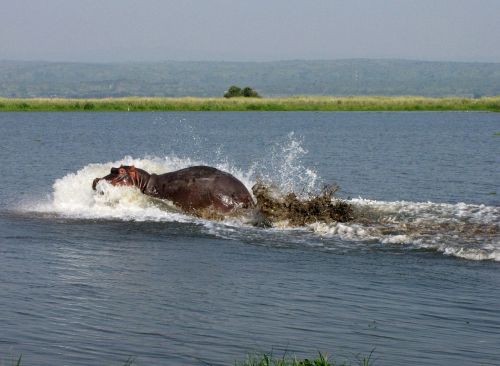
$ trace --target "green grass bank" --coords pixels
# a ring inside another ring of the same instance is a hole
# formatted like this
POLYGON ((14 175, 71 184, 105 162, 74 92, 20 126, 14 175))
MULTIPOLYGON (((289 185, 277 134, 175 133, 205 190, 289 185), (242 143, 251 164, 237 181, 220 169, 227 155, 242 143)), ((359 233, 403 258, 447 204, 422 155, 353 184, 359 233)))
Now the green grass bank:
POLYGON ((400 97, 345 97, 311 96, 301 97, 274 98, 196 98, 192 97, 172 98, 155 98, 135 97, 91 99, 28 98, 19 99, 9 98, 0 98, 0 112, 89 112, 93 111, 99 112, 184 111, 479 111, 500 112, 500 96, 477 98, 460 98, 456 97, 440 98, 412 97, 408 96, 400 97))

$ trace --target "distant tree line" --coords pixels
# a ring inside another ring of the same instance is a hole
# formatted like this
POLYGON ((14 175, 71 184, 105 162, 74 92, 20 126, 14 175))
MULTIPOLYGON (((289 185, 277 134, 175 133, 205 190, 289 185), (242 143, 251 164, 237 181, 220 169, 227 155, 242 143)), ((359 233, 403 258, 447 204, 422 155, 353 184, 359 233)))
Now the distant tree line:
POLYGON ((229 97, 249 95, 250 90, 244 88, 237 92, 227 90, 229 85, 251 86, 265 97, 281 97, 302 95, 363 96, 371 95, 448 96, 475 97, 500 95, 500 63, 430 62, 399 60, 360 60, 294 61, 264 62, 180 62, 172 61, 157 63, 123 63, 103 64, 81 63, 0 61, 0 96, 32 98, 40 97, 83 98, 123 97, 128 96, 163 97, 179 97, 183 96, 204 97, 222 96, 227 91, 229 97))
POLYGON ((258 94, 259 93, 250 87, 247 87, 241 88, 235 85, 233 85, 229 87, 228 91, 224 93, 224 97, 226 98, 239 97, 249 97, 258 98, 262 97, 258 94))

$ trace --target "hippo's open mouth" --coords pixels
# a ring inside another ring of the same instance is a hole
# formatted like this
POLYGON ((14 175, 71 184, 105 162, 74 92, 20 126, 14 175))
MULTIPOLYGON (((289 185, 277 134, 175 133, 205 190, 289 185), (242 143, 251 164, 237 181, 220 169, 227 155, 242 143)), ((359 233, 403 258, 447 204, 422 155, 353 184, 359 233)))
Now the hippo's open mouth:
MULTIPOLYGON (((94 179, 92 186, 93 190, 96 190, 97 183, 102 180, 104 180, 115 186, 134 186, 134 178, 132 174, 138 175, 136 173, 135 166, 132 170, 131 167, 124 166, 120 166, 119 168, 112 167, 110 170, 110 174, 104 177, 94 179)), ((147 183, 144 179, 143 182, 147 183)), ((137 181, 137 176, 135 180, 137 181)))
POLYGON ((125 175, 121 176, 118 168, 111 168, 110 174, 104 177, 100 178, 96 178, 93 180, 92 187, 93 190, 96 190, 97 184, 99 181, 104 180, 114 185, 118 183, 124 179, 125 175))

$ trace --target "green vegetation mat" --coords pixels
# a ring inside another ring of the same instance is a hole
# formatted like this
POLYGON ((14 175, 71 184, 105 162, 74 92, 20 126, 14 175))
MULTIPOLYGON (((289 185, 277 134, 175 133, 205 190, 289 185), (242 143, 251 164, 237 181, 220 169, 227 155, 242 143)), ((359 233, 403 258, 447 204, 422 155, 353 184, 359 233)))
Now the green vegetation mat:
POLYGON ((105 112, 118 111, 122 112, 155 111, 483 111, 500 112, 500 96, 477 98, 460 98, 456 97, 444 98, 409 97, 343 97, 312 96, 308 97, 266 98, 198 98, 191 97, 173 98, 157 97, 153 98, 139 97, 88 99, 15 98, 0 98, 0 111, 6 112, 13 111, 51 112, 62 111, 82 111, 87 112, 94 111, 105 112))

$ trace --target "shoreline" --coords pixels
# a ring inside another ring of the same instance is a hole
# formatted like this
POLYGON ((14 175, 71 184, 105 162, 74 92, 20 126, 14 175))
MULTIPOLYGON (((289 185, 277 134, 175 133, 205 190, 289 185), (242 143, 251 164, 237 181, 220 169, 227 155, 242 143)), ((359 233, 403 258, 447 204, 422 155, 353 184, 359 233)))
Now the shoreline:
POLYGON ((0 112, 152 112, 219 111, 242 111, 312 111, 337 112, 360 111, 374 112, 395 111, 471 111, 500 112, 500 96, 476 98, 446 97, 435 98, 412 96, 399 96, 395 97, 377 96, 358 96, 346 97, 324 96, 298 96, 278 98, 228 98, 176 97, 134 97, 112 98, 0 98, 0 112))

